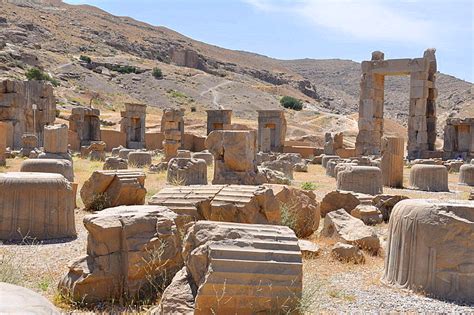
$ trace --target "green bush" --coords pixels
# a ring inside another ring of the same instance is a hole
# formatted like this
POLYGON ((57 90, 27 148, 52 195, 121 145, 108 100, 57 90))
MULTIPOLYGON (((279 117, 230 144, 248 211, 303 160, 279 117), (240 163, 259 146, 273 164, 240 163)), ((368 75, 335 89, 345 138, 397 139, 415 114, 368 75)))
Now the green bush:
POLYGON ((116 71, 120 73, 125 74, 135 73, 137 72, 137 68, 133 66, 126 65, 124 66, 118 65, 114 65, 112 68, 113 71, 116 71))
POLYGON ((315 190, 317 188, 316 184, 315 184, 311 182, 305 182, 301 184, 301 189, 306 190, 315 190))
POLYGON ((84 61, 90 64, 92 61, 93 60, 89 57, 84 55, 81 55, 80 58, 80 60, 84 61))
POLYGON ((302 110, 303 109, 303 105, 302 101, 290 96, 283 96, 280 100, 280 104, 285 108, 292 109, 298 111, 302 110))
POLYGON ((156 67, 155 67, 152 72, 152 75, 157 79, 161 79, 163 78, 163 74, 161 69, 156 67))
POLYGON ((29 81, 33 80, 42 81, 47 81, 51 82, 54 87, 59 86, 59 82, 55 79, 50 76, 46 73, 44 73, 41 69, 34 67, 32 68, 31 68, 26 72, 26 76, 29 81))

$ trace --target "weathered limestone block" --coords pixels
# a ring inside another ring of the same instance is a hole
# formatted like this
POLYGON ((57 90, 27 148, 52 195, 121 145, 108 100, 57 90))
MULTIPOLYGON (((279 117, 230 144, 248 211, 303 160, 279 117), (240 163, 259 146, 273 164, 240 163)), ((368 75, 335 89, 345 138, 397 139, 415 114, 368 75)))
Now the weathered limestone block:
POLYGON ((447 169, 449 173, 453 173, 458 172, 460 171, 460 167, 464 164, 464 161, 462 160, 447 160, 449 161, 445 161, 443 164, 447 169))
POLYGON ((340 159, 340 157, 335 155, 324 155, 321 160, 321 164, 325 169, 326 167, 328 162, 333 159, 340 159))
POLYGON ((280 160, 275 160, 271 161, 263 162, 261 165, 262 168, 278 171, 284 174, 285 177, 291 180, 293 179, 293 166, 290 161, 280 160))
POLYGON ((349 244, 338 242, 331 248, 331 256, 341 261, 346 262, 351 262, 357 264, 361 264, 365 263, 365 258, 363 252, 356 246, 349 244))
POLYGON ((390 187, 396 187, 400 188, 403 187, 403 178, 404 156, 404 138, 388 137, 384 137, 382 140, 382 154, 381 167, 383 179, 383 185, 390 187))
POLYGON ((74 237, 76 233, 74 222, 74 206, 75 200, 71 183, 61 175, 49 173, 0 173, 0 240, 21 240, 26 237, 35 238, 39 240, 70 237, 74 237))
POLYGON ((474 303, 474 293, 473 261, 474 253, 474 206, 472 202, 466 201, 449 201, 410 199, 399 202, 394 208, 390 219, 383 280, 387 283, 400 287, 416 290, 441 298, 474 303))
POLYGON ((113 157, 117 157, 119 156, 119 152, 123 149, 124 149, 124 147, 120 145, 119 147, 113 148, 112 149, 111 154, 113 157))
POLYGON ((214 159, 212 154, 206 150, 201 152, 196 152, 192 153, 192 158, 197 159, 201 159, 205 160, 207 165, 209 166, 213 164, 213 161, 214 159))
POLYGON ((416 164, 411 168, 410 173, 410 177, 409 181, 411 188, 419 190, 428 191, 438 192, 449 191, 448 184, 448 172, 445 166, 440 165, 436 165, 416 164))
POLYGON ((459 183, 471 186, 474 186, 474 165, 472 164, 465 164, 460 167, 459 178, 459 183))
POLYGON ((320 208, 321 216, 325 217, 327 213, 343 208, 347 213, 351 213, 352 210, 360 204, 372 204, 372 196, 370 195, 352 192, 353 191, 341 191, 338 190, 327 193, 322 199, 320 208))
POLYGON ((33 134, 23 134, 21 138, 21 143, 20 156, 23 157, 29 157, 31 152, 37 150, 38 142, 38 137, 33 134))
POLYGON ((134 149, 130 149, 124 148, 119 150, 118 157, 122 159, 128 159, 128 157, 131 152, 135 152, 135 150, 134 149))
POLYGON ((372 253, 377 253, 380 246, 380 241, 375 232, 372 228, 365 225, 361 220, 354 217, 349 214, 343 209, 338 209, 340 210, 333 211, 327 214, 324 220, 324 226, 320 236, 335 238, 349 244, 357 245, 360 248, 368 251, 372 253))
POLYGON ((202 185, 204 186, 169 187, 165 188, 151 198, 148 204, 155 205, 160 205, 168 207, 179 215, 183 216, 183 220, 210 220, 245 223, 270 224, 280 224, 280 210, 278 201, 274 195, 272 190, 267 187, 262 186, 238 185, 202 185))
POLYGON ((106 156, 105 151, 106 147, 106 143, 102 141, 93 141, 87 146, 81 146, 81 158, 85 158, 89 157, 91 161, 105 161, 106 156))
POLYGON ((152 164, 152 157, 151 153, 142 151, 136 151, 134 152, 130 152, 128 155, 128 164, 132 167, 142 168, 148 166, 152 164))
POLYGON ((58 309, 46 298, 39 294, 29 289, 9 283, 0 282, 0 312, 3 314, 24 314, 47 315, 59 315, 60 313, 58 309))
POLYGON ((334 160, 332 160, 328 163, 328 167, 326 169, 326 174, 327 174, 330 176, 337 178, 337 174, 341 171, 345 169, 347 168, 345 167, 355 166, 359 165, 357 163, 349 162, 345 162, 337 163, 332 171, 332 175, 330 169, 328 174, 328 169, 329 169, 333 166, 331 165, 334 160))
POLYGON ((24 161, 23 161, 20 168, 20 172, 25 172, 54 173, 63 175, 69 182, 74 182, 74 172, 72 163, 70 161, 63 159, 29 159, 24 161))
POLYGON ((206 139, 206 146, 210 152, 214 155, 214 175, 213 184, 229 184, 252 185, 257 185, 266 182, 265 176, 258 172, 256 161, 256 139, 254 131, 239 131, 235 130, 217 131, 217 130, 210 133, 206 139))
POLYGON ((408 197, 407 196, 399 195, 381 194, 374 197, 372 200, 373 205, 382 213, 382 217, 384 222, 388 222, 390 218, 393 208, 396 204, 402 200, 408 199, 408 197))
POLYGON ((189 230, 184 242, 183 257, 186 265, 182 272, 164 293, 156 314, 177 313, 179 309, 188 311, 192 308, 199 314, 239 314, 288 312, 296 308, 302 291, 302 259, 297 237, 288 227, 268 225, 256 225, 203 221, 198 221, 189 230), (184 292, 185 299, 177 299, 177 292, 184 292), (194 298, 194 305, 191 304, 190 297, 191 291, 194 298))
POLYGON ((320 255, 321 250, 319 246, 315 243, 309 240, 299 239, 298 242, 302 255, 302 257, 308 259, 313 259, 320 255))
POLYGON ((337 177, 337 189, 340 190, 352 191, 366 194, 375 195, 382 193, 383 189, 382 184, 382 175, 381 171, 378 167, 370 166, 349 166, 344 169, 338 172, 337 177))
POLYGON ((201 159, 187 158, 172 158, 168 163, 167 181, 172 184, 180 186, 195 185, 207 185, 207 166, 205 161, 201 159))
POLYGON ((52 125, 44 127, 44 151, 47 153, 59 154, 63 154, 68 152, 68 127, 64 124, 59 125, 52 125))
POLYGON ((94 171, 89 179, 84 184, 80 192, 81 198, 86 208, 88 208, 98 196, 104 196, 107 202, 107 205, 111 207, 122 205, 142 205, 145 203, 146 189, 144 186, 146 175, 142 171, 123 170, 119 170, 117 171, 94 171))
POLYGON ((361 204, 352 210, 350 214, 354 217, 360 219, 367 225, 375 225, 381 223, 382 223, 382 213, 375 206, 371 205, 363 204, 361 204))
POLYGON ((188 150, 178 150, 177 152, 177 156, 175 157, 184 158, 191 158, 191 152, 188 150))
POLYGON ((103 166, 103 170, 123 170, 128 169, 128 165, 127 160, 112 156, 112 157, 107 157, 103 166))
POLYGON ((7 129, 8 125, 5 123, 0 122, 0 166, 5 166, 6 164, 6 157, 7 139, 7 129))
POLYGON ((336 167, 341 164, 344 164, 344 167, 341 166, 338 170, 338 171, 344 169, 345 166, 350 165, 358 165, 355 163, 351 163, 350 160, 346 159, 331 159, 326 165, 326 175, 330 176, 331 177, 335 177, 336 175, 336 167))
POLYGON ((311 191, 307 191, 292 187, 280 185, 271 185, 267 184, 264 186, 271 188, 275 196, 280 203, 280 209, 282 221, 282 224, 289 226, 296 234, 300 238, 308 237, 319 228, 320 214, 319 203, 316 199, 315 194, 311 191))
POLYGON ((285 174, 279 171, 270 169, 263 167, 259 167, 258 169, 260 173, 262 173, 266 178, 267 183, 272 184, 274 184, 291 185, 291 181, 287 176, 286 178, 285 174))
POLYGON ((297 163, 293 166, 293 170, 296 172, 308 172, 308 167, 306 163, 304 162, 300 162, 302 163, 297 163))
POLYGON ((88 232, 87 255, 76 260, 69 267, 69 273, 60 281, 59 290, 77 301, 88 302, 108 301, 112 299, 119 300, 123 298, 137 299, 143 296, 151 297, 156 287, 163 288, 168 284, 175 273, 182 267, 183 263, 181 252, 182 245, 178 228, 175 222, 177 215, 166 207, 154 206, 122 206, 107 209, 84 217, 84 225, 88 232))

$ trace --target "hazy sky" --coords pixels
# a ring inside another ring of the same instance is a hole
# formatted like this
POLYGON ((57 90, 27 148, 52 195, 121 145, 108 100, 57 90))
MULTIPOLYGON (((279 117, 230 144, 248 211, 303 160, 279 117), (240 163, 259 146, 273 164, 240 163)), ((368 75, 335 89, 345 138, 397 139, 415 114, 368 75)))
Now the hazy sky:
POLYGON ((97 6, 115 15, 128 16, 154 25, 165 26, 197 40, 227 48, 254 52, 281 59, 313 58, 317 59, 336 58, 359 61, 370 59, 372 50, 383 50, 386 58, 421 57, 426 48, 433 47, 437 49, 438 70, 474 83, 474 0, 312 0, 65 0, 71 4, 85 3, 97 6))

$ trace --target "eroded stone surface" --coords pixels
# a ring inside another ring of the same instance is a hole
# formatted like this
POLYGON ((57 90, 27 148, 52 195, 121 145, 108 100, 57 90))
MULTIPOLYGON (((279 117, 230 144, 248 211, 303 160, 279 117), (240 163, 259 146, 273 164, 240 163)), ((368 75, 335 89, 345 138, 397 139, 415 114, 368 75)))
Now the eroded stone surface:
POLYGON ((0 282, 0 312, 4 314, 25 314, 48 315, 59 315, 60 313, 56 307, 47 299, 39 294, 29 289, 8 283, 0 282))
POLYGON ((169 161, 168 166, 167 179, 168 183, 180 186, 193 185, 207 185, 207 166, 205 161, 201 159, 187 158, 174 158, 169 161))
POLYGON ((367 204, 372 204, 372 196, 365 194, 357 193, 350 191, 341 191, 338 190, 327 193, 324 197, 321 202, 320 211, 322 217, 325 217, 327 213, 343 208, 345 211, 349 213, 357 206, 362 203, 367 204))
POLYGON ((449 191, 448 184, 448 172, 445 166, 439 165, 434 165, 416 164, 411 168, 410 172, 410 176, 409 183, 411 188, 421 190, 438 192, 449 191))
POLYGON ((67 160, 63 159, 28 159, 23 161, 20 168, 20 172, 50 173, 54 173, 63 175, 69 182, 74 182, 74 175, 73 166, 71 162, 67 160))

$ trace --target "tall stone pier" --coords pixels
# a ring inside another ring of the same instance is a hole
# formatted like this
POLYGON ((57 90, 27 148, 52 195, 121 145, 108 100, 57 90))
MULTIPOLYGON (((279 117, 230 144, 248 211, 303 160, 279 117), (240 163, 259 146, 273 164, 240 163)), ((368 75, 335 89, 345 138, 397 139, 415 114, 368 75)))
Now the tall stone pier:
POLYGON ((72 109, 71 117, 69 121, 69 129, 77 135, 77 139, 79 146, 88 146, 92 142, 101 140, 100 121, 100 110, 92 108, 84 107, 76 107, 72 109))
POLYGON ((226 125, 231 125, 232 121, 231 122, 232 114, 232 110, 218 109, 220 110, 207 110, 207 134, 209 135, 212 131, 217 130, 224 130, 226 125))
POLYGON ((126 144, 127 148, 132 149, 141 149, 145 147, 145 131, 146 111, 146 105, 142 104, 130 103, 125 103, 125 111, 121 111, 121 132, 124 132, 126 135, 126 144))
POLYGON ((358 125, 359 131, 356 141, 356 154, 361 155, 381 155, 381 141, 384 129, 383 119, 384 103, 384 82, 385 76, 394 75, 410 75, 410 94, 407 150, 409 159, 420 158, 424 152, 435 150, 436 130, 436 104, 437 90, 435 86, 435 74, 437 70, 437 65, 435 55, 435 49, 427 49, 422 58, 408 59, 398 59, 384 60, 384 54, 379 51, 372 52, 372 61, 363 61, 361 65, 362 71, 360 86, 359 117, 358 125))
POLYGON ((285 117, 283 110, 258 110, 258 150, 264 152, 283 152, 285 140, 287 125, 285 117))
POLYGON ((181 147, 184 136, 184 110, 167 108, 168 109, 164 109, 162 118, 161 123, 161 130, 164 135, 163 145, 164 155, 164 160, 167 161, 177 156, 177 150, 181 147))

